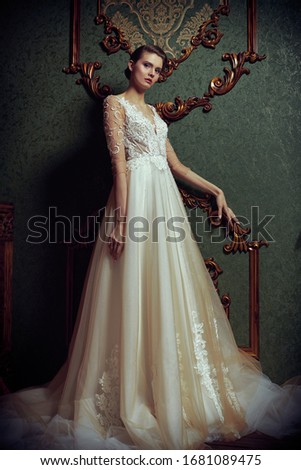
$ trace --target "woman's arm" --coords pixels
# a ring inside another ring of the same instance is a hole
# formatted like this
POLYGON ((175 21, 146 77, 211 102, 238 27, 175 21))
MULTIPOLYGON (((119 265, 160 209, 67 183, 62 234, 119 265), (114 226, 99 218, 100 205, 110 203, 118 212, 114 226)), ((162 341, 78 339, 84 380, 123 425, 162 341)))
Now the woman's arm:
POLYGON ((208 193, 215 196, 218 209, 218 217, 221 218, 223 213, 227 218, 232 228, 233 226, 233 221, 239 224, 239 222, 232 210, 228 207, 223 191, 218 187, 212 183, 203 178, 188 167, 182 164, 178 158, 173 148, 168 139, 167 138, 166 146, 167 156, 168 162, 172 172, 175 177, 180 179, 189 185, 205 193, 208 193))
POLYGON ((108 148, 110 155, 112 167, 112 171, 114 180, 115 208, 115 225, 110 237, 109 246, 110 252, 115 261, 118 259, 124 249, 127 208, 127 186, 126 163, 124 143, 124 134, 123 130, 125 117, 123 109, 118 100, 115 96, 111 95, 104 100, 104 129, 108 148))

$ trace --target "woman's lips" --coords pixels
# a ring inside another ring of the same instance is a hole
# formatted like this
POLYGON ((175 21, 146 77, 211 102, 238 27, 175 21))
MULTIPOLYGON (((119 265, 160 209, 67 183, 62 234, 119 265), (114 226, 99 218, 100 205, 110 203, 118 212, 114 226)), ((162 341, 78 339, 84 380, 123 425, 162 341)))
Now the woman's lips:
POLYGON ((147 78, 145 80, 147 83, 152 84, 152 80, 147 78))

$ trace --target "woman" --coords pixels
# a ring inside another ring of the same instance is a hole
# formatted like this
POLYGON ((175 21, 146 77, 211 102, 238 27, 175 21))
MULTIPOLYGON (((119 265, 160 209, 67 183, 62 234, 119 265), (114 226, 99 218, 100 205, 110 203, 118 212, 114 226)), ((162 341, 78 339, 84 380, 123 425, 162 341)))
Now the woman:
MULTIPOLYGON (((127 191, 126 175, 127 171, 126 158, 123 137, 123 128, 125 116, 121 101, 134 108, 134 112, 141 113, 143 119, 147 119, 149 126, 155 126, 155 120, 154 109, 145 103, 144 96, 146 91, 157 82, 166 61, 165 53, 159 48, 155 46, 141 46, 132 54, 131 59, 125 72, 130 81, 129 86, 126 91, 117 97, 109 96, 104 102, 105 116, 105 128, 108 145, 111 154, 113 171, 115 178, 114 182, 116 199, 116 208, 119 213, 116 225, 111 237, 110 244, 111 255, 116 259, 120 256, 123 248, 123 241, 126 224, 121 223, 125 222, 127 191)), ((223 212, 231 224, 233 219, 238 222, 231 210, 227 205, 223 193, 219 188, 205 180, 185 166, 179 161, 169 141, 166 140, 166 149, 167 159, 174 176, 199 189, 215 196, 218 207, 218 214, 220 218, 223 212)), ((166 132, 166 127, 162 122, 160 124, 166 132)), ((164 136, 160 136, 162 140, 164 145, 164 136)))
MULTIPOLYGON (((206 442, 218 439, 236 439, 257 429, 273 436, 282 436, 291 431, 299 421, 297 414, 300 388, 280 388, 263 375, 257 362, 238 350, 226 316, 191 231, 174 177, 216 197, 219 217, 224 214, 231 224, 237 221, 221 190, 195 173, 180 162, 167 138, 167 127, 152 107, 144 102, 145 92, 158 80, 166 59, 164 52, 156 46, 142 46, 132 54, 126 73, 129 78, 129 86, 123 94, 107 97, 104 103, 104 127, 114 175, 114 182, 87 275, 77 321, 67 362, 48 387, 23 391, 9 397, 6 413, 15 415, 17 424, 9 426, 11 419, 5 422, 14 432, 17 447, 21 411, 31 419, 27 439, 22 441, 41 448, 95 448, 186 449, 203 448, 206 442)), ((26 417, 21 425, 29 426, 26 417)), ((25 435, 22 427, 19 437, 25 435)), ((9 436, 9 428, 4 435, 9 436)))

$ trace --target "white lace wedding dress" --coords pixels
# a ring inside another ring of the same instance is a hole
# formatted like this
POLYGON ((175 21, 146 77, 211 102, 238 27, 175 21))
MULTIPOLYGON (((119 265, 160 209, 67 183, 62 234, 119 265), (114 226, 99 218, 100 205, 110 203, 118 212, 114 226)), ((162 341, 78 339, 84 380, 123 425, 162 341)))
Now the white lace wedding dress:
MULTIPOLYGON (((183 204, 173 175, 187 170, 177 159, 167 139, 167 127, 152 107, 153 122, 124 98, 111 96, 104 103, 105 129, 114 172, 127 168, 128 191, 127 208, 127 240, 121 258, 116 262, 111 258, 106 241, 106 229, 103 223, 91 258, 68 360, 53 381, 45 387, 28 389, 2 398, 1 426, 3 448, 82 449, 129 448, 152 449, 182 449, 201 448, 204 443, 217 439, 236 439, 255 430, 278 437, 288 434, 300 426, 300 408, 301 388, 288 384, 282 388, 274 384, 261 372, 259 363, 238 350, 225 313, 191 231, 183 204)), ((106 215, 113 215, 115 194, 112 190, 107 204, 106 215)))

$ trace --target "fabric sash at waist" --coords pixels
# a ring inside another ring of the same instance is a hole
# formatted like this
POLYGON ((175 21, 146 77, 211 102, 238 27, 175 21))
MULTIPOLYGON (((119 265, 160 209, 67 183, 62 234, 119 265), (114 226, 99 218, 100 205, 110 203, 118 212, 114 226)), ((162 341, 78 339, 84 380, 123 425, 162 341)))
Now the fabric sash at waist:
POLYGON ((152 164, 156 166, 157 168, 161 170, 165 170, 169 168, 168 162, 166 156, 160 155, 152 155, 146 154, 144 155, 142 154, 136 157, 133 157, 127 160, 127 167, 130 171, 138 168, 144 165, 152 164))

